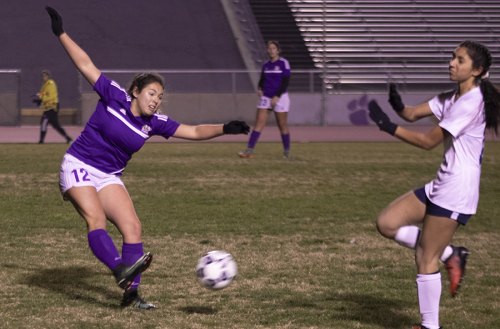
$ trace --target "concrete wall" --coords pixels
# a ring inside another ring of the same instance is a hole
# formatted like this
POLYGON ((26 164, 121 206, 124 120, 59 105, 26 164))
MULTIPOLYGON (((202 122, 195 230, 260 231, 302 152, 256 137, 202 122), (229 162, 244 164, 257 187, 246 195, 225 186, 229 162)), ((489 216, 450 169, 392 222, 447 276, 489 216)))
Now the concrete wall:
MULTIPOLYGON (((374 98, 391 118, 398 124, 404 123, 393 111, 387 101, 387 94, 352 94, 328 95, 323 99, 321 94, 303 93, 294 93, 290 95, 292 107, 289 116, 289 125, 354 125, 361 126, 373 124, 368 116, 367 103, 374 98), (324 109, 321 105, 325 103, 324 109)), ((249 124, 254 125, 257 98, 256 94, 204 93, 172 93, 167 95, 167 100, 162 112, 176 120, 187 124, 210 123, 218 123, 233 120, 246 120, 249 124)), ((87 122, 95 107, 99 97, 94 93, 83 93, 81 99, 82 123, 87 122)), ((418 104, 431 98, 433 94, 402 94, 403 100, 408 104, 418 104)), ((431 119, 424 119, 415 124, 429 124, 431 119)), ((268 124, 275 124, 274 117, 271 115, 268 124)))
POLYGON ((18 102, 18 95, 16 92, 4 93, 0 93, 0 125, 14 125, 18 124, 19 119, 18 102))
MULTIPOLYGON (((290 95, 292 104, 292 109, 289 116, 289 120, 290 124, 301 125, 349 125, 364 126, 374 123, 369 119, 367 106, 369 101, 376 100, 394 122, 400 124, 406 123, 394 113, 388 102, 388 97, 386 93, 373 93, 369 94, 363 93, 339 94, 327 95, 323 98, 321 94, 307 94, 295 93, 290 95)), ((428 93, 415 93, 407 94, 401 93, 402 97, 405 103, 410 104, 419 104, 428 100, 435 95, 428 93)), ((429 124, 431 119, 423 119, 415 124, 429 124)))

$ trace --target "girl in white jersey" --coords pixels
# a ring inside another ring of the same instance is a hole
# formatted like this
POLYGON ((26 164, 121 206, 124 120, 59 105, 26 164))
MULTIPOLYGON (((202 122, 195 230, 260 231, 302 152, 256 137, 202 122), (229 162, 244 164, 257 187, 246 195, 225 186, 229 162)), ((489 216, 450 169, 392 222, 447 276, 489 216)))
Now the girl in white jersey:
POLYGON ((89 246, 95 256, 111 270, 118 284, 124 291, 121 306, 142 309, 154 309, 155 305, 144 300, 139 296, 138 289, 141 274, 149 265, 152 259, 152 255, 143 251, 141 223, 127 190, 120 177, 131 156, 140 149, 151 136, 160 135, 166 138, 173 137, 191 140, 203 140, 227 134, 247 134, 250 128, 243 121, 232 121, 226 124, 202 125, 191 126, 179 123, 165 115, 158 114, 164 93, 164 82, 160 75, 150 73, 138 74, 127 91, 120 87, 117 83, 106 78, 91 60, 87 53, 76 44, 62 28, 62 18, 54 8, 46 7, 51 19, 53 32, 77 68, 98 94, 100 98, 95 110, 81 134, 68 149, 61 165, 60 176, 60 188, 65 200, 69 200, 87 223, 89 246), (121 255, 118 251, 106 228, 108 220, 117 227, 123 238, 121 255))
POLYGON ((499 116, 500 95, 488 78, 488 72, 492 60, 489 50, 481 44, 470 41, 464 41, 454 50, 449 65, 450 79, 458 84, 455 90, 438 95, 428 102, 415 106, 405 106, 394 84, 390 85, 389 102, 400 117, 409 122, 413 122, 424 117, 434 116, 440 123, 426 133, 418 133, 392 123, 374 100, 369 105, 370 116, 380 129, 412 145, 429 150, 442 143, 444 144, 444 158, 435 178, 423 187, 406 193, 395 200, 381 212, 377 219, 377 229, 383 236, 415 250, 415 257, 418 274, 416 278, 421 322, 412 329, 439 329, 439 307, 441 292, 441 277, 439 269, 439 260, 443 262, 448 272, 451 295, 455 297, 465 272, 466 259, 469 253, 467 249, 450 245, 452 238, 459 225, 465 225, 470 217, 476 212, 479 196, 479 188, 485 129, 493 129, 496 134, 499 116))

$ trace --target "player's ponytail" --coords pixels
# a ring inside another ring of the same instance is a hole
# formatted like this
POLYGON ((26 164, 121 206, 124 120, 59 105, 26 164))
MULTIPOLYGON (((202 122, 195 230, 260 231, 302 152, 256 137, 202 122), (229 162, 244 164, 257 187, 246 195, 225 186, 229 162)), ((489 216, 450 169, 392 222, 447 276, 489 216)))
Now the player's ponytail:
POLYGON ((500 94, 495 86, 491 82, 488 78, 481 80, 480 84, 480 88, 483 95, 485 112, 486 126, 488 129, 492 129, 497 136, 498 132, 498 127, 500 116, 500 94))
POLYGON ((464 41, 459 46, 467 49, 467 52, 473 62, 473 68, 477 68, 482 67, 482 73, 477 78, 476 82, 479 86, 483 96, 485 113, 486 128, 493 130, 495 134, 498 134, 498 126, 500 119, 500 94, 497 88, 492 83, 489 78, 489 71, 492 61, 492 57, 488 48, 479 43, 471 41, 464 41))

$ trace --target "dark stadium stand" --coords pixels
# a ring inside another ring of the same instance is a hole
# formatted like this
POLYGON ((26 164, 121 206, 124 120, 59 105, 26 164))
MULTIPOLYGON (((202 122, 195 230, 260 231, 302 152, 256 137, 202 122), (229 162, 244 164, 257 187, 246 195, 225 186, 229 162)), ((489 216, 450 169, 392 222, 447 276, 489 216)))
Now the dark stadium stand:
POLYGON ((264 40, 278 40, 282 48, 282 55, 289 61, 292 68, 293 72, 289 88, 290 92, 297 91, 306 91, 312 89, 317 91, 321 91, 321 78, 314 79, 312 87, 309 74, 297 74, 297 70, 311 70, 315 69, 315 65, 298 27, 295 19, 286 0, 276 0, 272 1, 262 0, 248 0, 256 20, 259 26, 264 40))
MULTIPOLYGON (((126 2, 115 0, 104 1, 90 0, 80 2, 55 0, 49 4, 58 9, 63 17, 64 26, 68 33, 84 47, 100 69, 130 69, 145 70, 168 69, 246 69, 219 1, 193 0, 157 0, 126 2)), ((39 90, 41 82, 40 71, 45 68, 50 69, 59 85, 62 107, 78 107, 79 94, 78 89, 78 74, 51 32, 49 18, 44 8, 45 3, 37 0, 21 0, 3 2, 0 14, 0 21, 4 31, 11 31, 0 35, 0 43, 2 47, 2 59, 1 68, 17 68, 22 70, 20 101, 22 107, 33 107, 30 96, 39 90)), ((192 79, 193 88, 202 83, 205 88, 218 88, 217 81, 208 81, 201 79, 192 79)))
POLYGON ((283 52, 286 56, 292 66, 297 69, 314 69, 314 63, 302 37, 293 15, 286 0, 276 0, 272 1, 262 0, 248 0, 252 9, 253 13, 262 33, 264 40, 278 40, 282 47, 283 52))

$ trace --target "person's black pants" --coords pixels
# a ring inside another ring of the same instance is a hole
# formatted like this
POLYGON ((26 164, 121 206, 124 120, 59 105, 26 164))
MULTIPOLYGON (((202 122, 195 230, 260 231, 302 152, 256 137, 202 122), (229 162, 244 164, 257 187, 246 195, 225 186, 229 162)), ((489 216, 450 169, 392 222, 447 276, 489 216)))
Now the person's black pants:
POLYGON ((58 112, 53 109, 49 110, 46 110, 43 114, 41 118, 40 125, 40 138, 39 143, 44 143, 45 138, 47 131, 48 124, 49 124, 60 134, 65 138, 67 142, 71 142, 71 138, 67 135, 65 131, 61 126, 58 119, 58 112))

